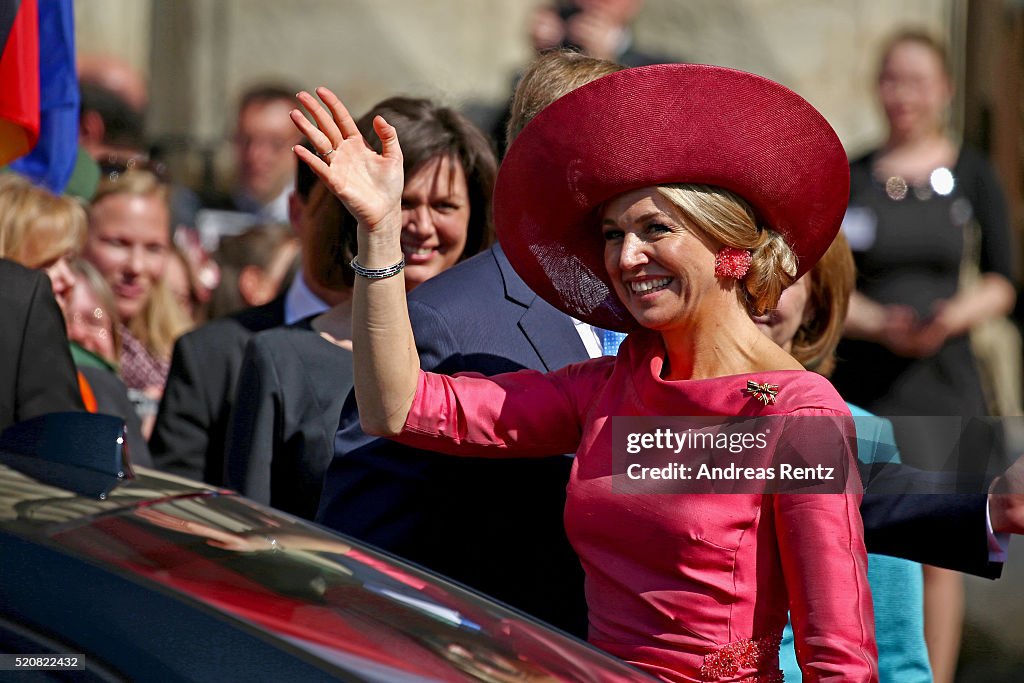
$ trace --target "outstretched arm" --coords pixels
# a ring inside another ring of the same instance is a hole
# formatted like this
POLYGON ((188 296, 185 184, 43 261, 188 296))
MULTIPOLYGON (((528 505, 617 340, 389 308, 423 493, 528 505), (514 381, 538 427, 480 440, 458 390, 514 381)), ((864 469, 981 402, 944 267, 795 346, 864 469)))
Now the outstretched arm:
MULTIPOLYGON (((305 91, 296 96, 315 120, 315 127, 297 109, 291 112, 292 121, 310 141, 315 153, 297 145, 293 150, 341 201, 357 221, 358 264, 367 269, 385 269, 401 262, 401 196, 404 182, 401 150, 396 130, 378 115, 372 124, 383 145, 381 155, 368 147, 344 104, 329 89, 320 87, 316 92, 323 104, 305 91)), ((405 423, 416 390, 419 364, 406 304, 404 281, 400 276, 375 279, 357 276, 353 294, 353 332, 354 380, 362 427, 369 435, 397 436, 405 423)))
POLYGON ((1024 455, 1021 455, 1002 475, 994 480, 990 489, 989 500, 989 508, 992 527, 995 532, 1001 533, 1024 534, 1024 455))

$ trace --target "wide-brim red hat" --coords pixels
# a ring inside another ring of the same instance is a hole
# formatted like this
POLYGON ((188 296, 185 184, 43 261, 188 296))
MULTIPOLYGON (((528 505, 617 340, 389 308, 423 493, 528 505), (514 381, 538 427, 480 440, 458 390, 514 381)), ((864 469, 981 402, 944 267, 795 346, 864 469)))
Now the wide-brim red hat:
POLYGON ((623 70, 595 80, 558 99, 535 117, 515 139, 501 165, 493 197, 497 236, 513 267, 538 295, 573 317, 603 328, 629 332, 638 324, 616 296, 605 269, 598 208, 613 197, 643 187, 674 183, 696 183, 723 187, 744 198, 754 209, 759 223, 782 234, 799 258, 798 276, 806 273, 828 248, 837 233, 847 204, 849 189, 848 161, 840 140, 823 116, 798 94, 764 77, 712 65, 663 64, 623 70))

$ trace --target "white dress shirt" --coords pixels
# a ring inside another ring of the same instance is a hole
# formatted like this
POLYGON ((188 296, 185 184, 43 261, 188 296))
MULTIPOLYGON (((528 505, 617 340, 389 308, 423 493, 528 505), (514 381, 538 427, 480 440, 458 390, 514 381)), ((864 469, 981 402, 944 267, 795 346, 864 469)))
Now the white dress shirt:
POLYGON ((603 354, 601 341, 593 327, 589 324, 573 318, 571 318, 575 326, 576 331, 583 343, 590 358, 596 358, 602 356, 603 354))

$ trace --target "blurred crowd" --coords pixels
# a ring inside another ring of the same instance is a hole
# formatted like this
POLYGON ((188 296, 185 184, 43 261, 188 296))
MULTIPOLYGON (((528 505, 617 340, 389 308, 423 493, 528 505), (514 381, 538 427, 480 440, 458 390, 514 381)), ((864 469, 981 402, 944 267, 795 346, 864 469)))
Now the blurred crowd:
MULTIPOLYGON (((12 408, 8 423, 48 409, 80 408, 126 419, 132 460, 194 479, 237 488, 251 497, 309 519, 317 518, 326 473, 336 455, 335 433, 352 386, 351 267, 356 248, 353 220, 294 154, 294 146, 307 144, 291 119, 299 83, 256 83, 244 92, 233 115, 234 176, 230 187, 189 186, 152 158, 146 134, 147 80, 130 65, 105 55, 79 55, 79 160, 65 194, 57 195, 12 172, 0 173, 0 257, 45 274, 63 321, 31 342, 35 354, 54 341, 69 347, 76 384, 72 399, 12 408)), ((959 146, 944 127, 953 94, 947 58, 939 41, 911 30, 889 44, 879 63, 878 93, 891 130, 876 152, 854 162, 851 207, 844 228, 861 272, 834 381, 843 396, 882 415, 1019 413, 1020 338, 1008 317, 1016 298, 1008 211, 998 180, 982 154, 959 146), (998 335, 994 353, 980 356, 970 342, 984 329, 998 335)), ((371 123, 379 113, 400 131, 407 182, 402 198, 404 274, 407 293, 470 257, 497 254, 490 220, 491 191, 502 149, 533 112, 497 111, 490 126, 478 126, 452 107, 395 93, 357 118, 364 137, 379 144, 371 123)), ((641 8, 639 0, 562 0, 537 7, 528 34, 538 54, 559 47, 628 67, 668 61, 635 45, 629 26, 641 8)), ((955 579, 935 577, 932 663, 936 680, 951 680, 963 607, 955 579)), ((368 535, 387 547, 386 519, 368 535)), ((438 318, 428 333, 444 340, 446 321, 438 318)), ((25 275, 2 269, 4 288, 25 275)))

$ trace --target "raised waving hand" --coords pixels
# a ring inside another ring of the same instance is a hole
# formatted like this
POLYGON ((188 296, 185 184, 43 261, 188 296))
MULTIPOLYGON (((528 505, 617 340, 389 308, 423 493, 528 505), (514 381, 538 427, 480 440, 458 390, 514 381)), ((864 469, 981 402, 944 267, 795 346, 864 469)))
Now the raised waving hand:
POLYGON ((395 128, 378 115, 373 122, 373 129, 382 142, 382 153, 378 153, 368 146, 347 109, 333 92, 323 86, 315 91, 324 104, 305 91, 297 95, 299 101, 314 119, 315 127, 296 109, 290 113, 292 121, 309 140, 315 152, 296 146, 295 151, 357 220, 358 265, 354 258, 351 266, 357 276, 352 291, 352 329, 355 390, 360 409, 360 420, 366 433, 377 435, 394 435, 401 431, 416 391, 419 369, 419 361, 406 306, 404 278, 400 276, 404 263, 400 240, 402 228, 401 198, 404 186, 403 158, 395 128))
POLYGON ((350 113, 340 99, 329 88, 321 87, 315 90, 323 104, 305 90, 297 94, 297 99, 313 118, 315 126, 297 109, 290 113, 292 121, 310 142, 315 152, 300 146, 293 148, 296 154, 344 204, 362 226, 371 232, 387 224, 401 228, 401 197, 403 189, 403 159, 396 130, 378 115, 372 124, 383 145, 379 154, 367 145, 350 113))

